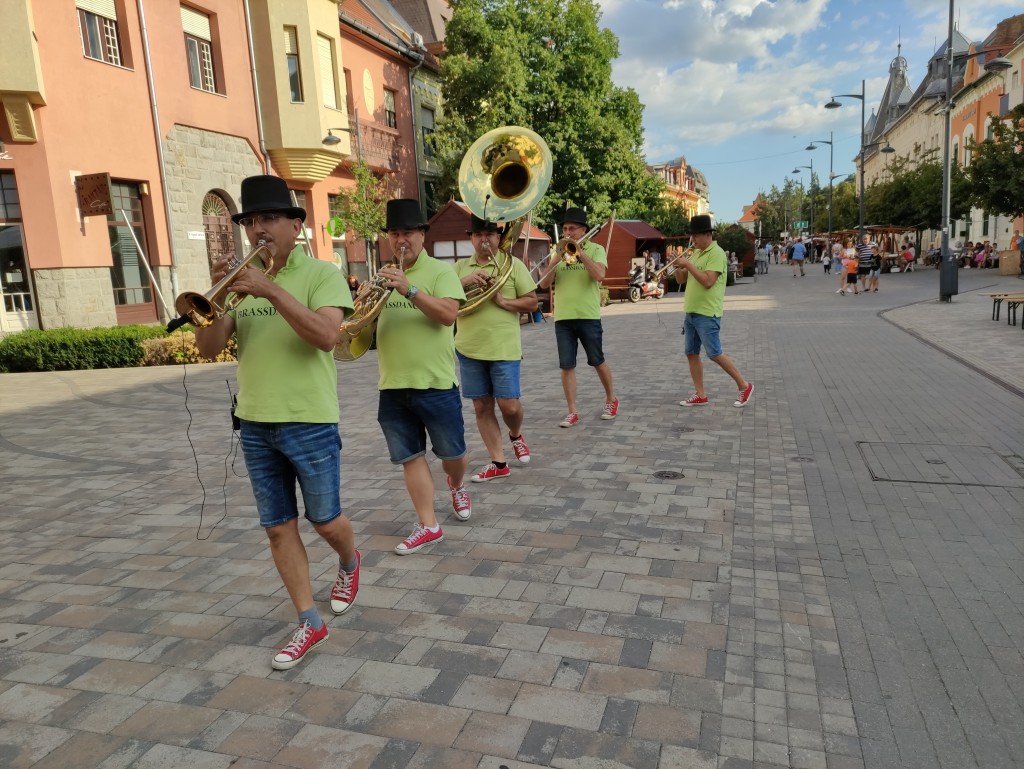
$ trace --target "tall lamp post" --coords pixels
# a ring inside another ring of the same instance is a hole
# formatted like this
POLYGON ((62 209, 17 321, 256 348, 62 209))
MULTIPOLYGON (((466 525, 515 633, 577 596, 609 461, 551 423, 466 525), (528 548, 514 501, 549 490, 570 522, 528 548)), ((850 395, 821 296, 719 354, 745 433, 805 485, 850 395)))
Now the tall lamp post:
MULTIPOLYGON (((363 162, 362 154, 361 135, 357 108, 353 113, 353 121, 356 127, 337 127, 328 129, 328 134, 322 139, 322 143, 326 146, 336 146, 342 140, 331 132, 336 130, 354 135, 356 139, 356 159, 359 164, 363 162)), ((365 256, 368 274, 371 277, 376 273, 376 265, 373 256, 373 251, 371 243, 368 239, 364 239, 365 249, 365 256)))
POLYGON ((811 206, 810 219, 810 231, 813 241, 814 227, 814 185, 813 162, 812 158, 810 165, 802 166, 798 166, 793 169, 792 173, 797 174, 802 173, 801 169, 810 169, 811 206))
MULTIPOLYGON (((859 240, 863 240, 864 232, 865 200, 865 181, 864 168, 865 152, 869 147, 876 146, 882 142, 865 144, 865 107, 866 103, 865 90, 865 80, 862 81, 860 94, 842 94, 832 97, 832 100, 824 105, 826 109, 837 109, 843 105, 836 99, 843 98, 855 98, 861 100, 861 117, 859 163, 859 211, 858 230, 859 240)), ((885 146, 881 148, 880 152, 888 154, 896 151, 886 140, 885 146)))
POLYGON ((833 180, 835 176, 833 172, 833 157, 834 153, 833 136, 833 132, 830 131, 830 140, 816 140, 811 142, 805 149, 811 151, 817 149, 817 144, 828 144, 830 149, 829 180, 828 213, 828 241, 825 253, 829 253, 832 245, 832 230, 833 180))
MULTIPOLYGON (((951 113, 954 106, 953 97, 953 67, 954 55, 952 45, 952 37, 954 29, 954 0, 949 0, 948 29, 946 45, 946 77, 943 112, 944 116, 943 147, 941 229, 940 302, 951 302, 952 296, 958 294, 958 263, 953 257, 949 249, 951 218, 951 113)), ((988 72, 998 72, 1013 68, 1013 63, 1005 57, 997 57, 985 62, 984 69, 988 72)), ((955 58, 968 59, 987 53, 984 50, 973 54, 963 54, 955 58)))

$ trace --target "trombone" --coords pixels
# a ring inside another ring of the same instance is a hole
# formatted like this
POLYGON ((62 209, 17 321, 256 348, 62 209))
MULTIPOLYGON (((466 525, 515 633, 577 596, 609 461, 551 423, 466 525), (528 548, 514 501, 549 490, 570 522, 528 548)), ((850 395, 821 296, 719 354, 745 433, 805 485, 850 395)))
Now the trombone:
POLYGON ((539 274, 538 283, 545 279, 559 264, 563 262, 568 265, 574 265, 578 263, 580 255, 583 251, 583 247, 607 224, 609 228, 608 246, 611 247, 611 237, 613 233, 616 219, 616 213, 614 209, 608 221, 599 223, 577 240, 567 237, 563 237, 556 242, 545 261, 537 266, 538 271, 546 263, 549 269, 543 275, 539 274))

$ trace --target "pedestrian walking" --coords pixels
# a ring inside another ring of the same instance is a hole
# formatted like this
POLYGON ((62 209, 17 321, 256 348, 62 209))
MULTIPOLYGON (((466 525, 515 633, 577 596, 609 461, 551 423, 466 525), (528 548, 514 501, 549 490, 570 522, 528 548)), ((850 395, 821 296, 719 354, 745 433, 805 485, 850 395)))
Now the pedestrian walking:
POLYGON ((862 290, 866 292, 869 289, 867 285, 873 259, 872 248, 877 245, 872 242, 869 235, 866 232, 862 237, 862 241, 857 247, 857 251, 858 265, 857 274, 860 280, 862 290))
POLYGON ((682 258, 676 264, 675 275, 677 280, 687 282, 684 306, 684 349, 695 391, 691 397, 680 402, 681 406, 693 407, 707 405, 709 401, 704 388, 703 367, 700 355, 702 346, 706 354, 733 379, 740 391, 733 406, 742 408, 749 402, 755 385, 744 378, 732 360, 723 352, 720 340, 721 319, 723 314, 727 264, 725 252, 713 239, 711 217, 707 215, 696 215, 690 219, 690 230, 696 251, 691 259, 682 258))

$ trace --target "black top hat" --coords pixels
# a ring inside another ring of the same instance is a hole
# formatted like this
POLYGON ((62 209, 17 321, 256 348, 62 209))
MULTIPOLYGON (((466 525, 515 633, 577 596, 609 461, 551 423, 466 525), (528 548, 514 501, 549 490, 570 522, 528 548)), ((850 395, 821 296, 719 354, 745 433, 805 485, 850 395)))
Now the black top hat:
POLYGON ((470 229, 466 231, 466 234, 471 234, 485 232, 492 232, 496 233, 501 231, 497 224, 497 223, 482 219, 475 215, 471 215, 471 220, 470 229))
POLYGON ((713 232, 712 218, 708 215, 696 215, 691 217, 689 225, 691 234, 700 234, 713 232))
POLYGON ((424 219, 418 201, 414 199, 392 199, 386 203, 386 223, 382 231, 420 229, 424 231, 428 230, 429 226, 424 219))
POLYGON ((565 209, 562 219, 561 224, 572 223, 578 224, 586 228, 588 227, 587 214, 584 208, 569 207, 565 209))
POLYGON ((241 199, 242 211, 230 217, 237 224, 243 218, 257 213, 280 212, 292 219, 306 220, 306 212, 303 208, 294 206, 285 180, 279 177, 267 175, 260 175, 244 178, 241 183, 241 199))

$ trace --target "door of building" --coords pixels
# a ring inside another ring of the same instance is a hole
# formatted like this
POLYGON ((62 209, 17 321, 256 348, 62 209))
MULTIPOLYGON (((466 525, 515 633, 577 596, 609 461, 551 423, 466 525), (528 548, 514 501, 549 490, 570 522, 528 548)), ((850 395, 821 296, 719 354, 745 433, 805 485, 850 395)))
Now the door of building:
POLYGON ((236 254, 236 244, 234 234, 234 226, 230 217, 230 211, 224 199, 217 192, 208 192, 205 197, 202 204, 203 222, 210 268, 216 262, 225 258, 233 258, 236 254))
POLYGON ((2 305, 0 309, 0 334, 14 333, 25 330, 38 328, 38 320, 25 251, 22 228, 20 203, 13 172, 1 172, 0 177, 0 290, 2 294, 2 305))

